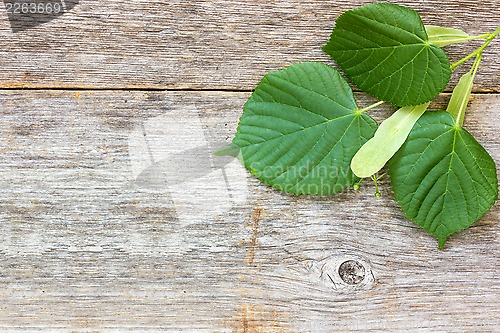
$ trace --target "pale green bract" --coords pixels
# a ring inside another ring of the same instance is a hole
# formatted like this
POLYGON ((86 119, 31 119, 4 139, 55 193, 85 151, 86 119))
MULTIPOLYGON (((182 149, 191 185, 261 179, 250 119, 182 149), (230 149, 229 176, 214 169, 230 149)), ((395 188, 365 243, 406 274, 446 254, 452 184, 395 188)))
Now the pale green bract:
POLYGON ((336 70, 324 64, 308 62, 294 65, 282 70, 266 74, 245 105, 234 140, 233 145, 240 148, 239 156, 247 169, 263 182, 287 193, 328 195, 340 192, 353 185, 357 178, 350 169, 350 161, 356 152, 375 132, 377 125, 373 119, 359 111, 350 87, 336 70))
POLYGON ((471 95, 473 83, 474 78, 472 70, 462 76, 457 84, 454 89, 448 105, 447 110, 453 117, 459 125, 462 125, 465 113, 465 110, 468 104, 471 95))
POLYGON ((427 103, 416 106, 407 106, 401 108, 383 122, 377 130, 374 137, 367 141, 355 155, 351 162, 351 168, 355 175, 361 178, 369 177, 380 171, 389 160, 398 150, 403 144, 414 125, 427 108, 430 103, 427 103))
POLYGON ((406 216, 438 239, 438 246, 442 249, 449 236, 474 224, 489 210, 498 198, 498 183, 495 164, 493 160, 480 144, 464 129, 455 125, 454 119, 447 111, 425 112, 416 124, 402 147, 389 162, 389 172, 394 195, 406 216))
POLYGON ((442 49, 430 43, 420 16, 412 9, 393 4, 375 3, 359 7, 344 13, 337 20, 329 41, 323 48, 337 63, 354 84, 364 91, 382 100, 400 106, 417 105, 432 101, 446 86, 451 76, 450 62, 442 49))
POLYGON ((479 37, 475 36, 471 36, 462 30, 431 25, 425 25, 425 29, 430 43, 436 46, 441 47, 447 46, 453 44, 460 43, 476 39, 479 37))
POLYGON ((447 110, 455 119, 455 125, 462 126, 464 119, 466 109, 472 92, 473 82, 481 61, 482 57, 481 54, 476 56, 476 59, 470 71, 463 75, 460 79, 456 87, 454 88, 447 110))

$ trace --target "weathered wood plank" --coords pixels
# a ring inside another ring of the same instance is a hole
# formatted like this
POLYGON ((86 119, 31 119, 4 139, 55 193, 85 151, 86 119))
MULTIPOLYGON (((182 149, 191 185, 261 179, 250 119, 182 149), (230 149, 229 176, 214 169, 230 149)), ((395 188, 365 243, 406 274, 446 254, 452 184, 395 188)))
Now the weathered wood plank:
MULTIPOLYGON (((90 332, 310 332, 401 332, 402 328, 415 332, 493 332, 499 328, 498 301, 500 297, 500 229, 498 204, 474 227, 451 238, 444 251, 437 251, 436 241, 405 219, 390 194, 386 178, 382 183, 382 198, 374 198, 372 185, 366 184, 359 192, 349 191, 333 198, 299 197, 284 195, 260 184, 235 161, 212 156, 210 152, 230 140, 248 93, 198 92, 28 91, 0 91, 0 327, 2 331, 29 330, 90 332), (340 264, 350 260, 352 265, 342 268, 349 285, 338 273, 340 264)), ((465 124, 499 163, 500 161, 500 95, 475 95, 465 124)), ((379 119, 388 113, 387 107, 375 111, 379 119)), ((361 96, 362 104, 372 102, 361 96)))
MULTIPOLYGON (((265 73, 301 61, 323 61, 334 64, 319 48, 327 41, 335 20, 343 11, 371 1, 359 0, 318 1, 314 0, 244 1, 222 0, 212 1, 137 1, 125 2, 116 0, 104 1, 91 0, 80 2, 69 12, 49 22, 27 30, 13 33, 4 10, 0 8, 0 87, 25 87, 44 88, 53 87, 110 88, 208 89, 251 90, 265 73)), ((426 24, 437 24, 463 29, 472 35, 492 31, 497 27, 500 14, 498 0, 424 1, 403 0, 394 2, 412 7, 420 12, 426 24)), ((485 55, 484 62, 477 79, 476 91, 500 91, 500 67, 497 60, 500 49, 500 42, 495 41, 485 55)), ((472 51, 478 42, 448 48, 451 60, 457 60, 472 51)))

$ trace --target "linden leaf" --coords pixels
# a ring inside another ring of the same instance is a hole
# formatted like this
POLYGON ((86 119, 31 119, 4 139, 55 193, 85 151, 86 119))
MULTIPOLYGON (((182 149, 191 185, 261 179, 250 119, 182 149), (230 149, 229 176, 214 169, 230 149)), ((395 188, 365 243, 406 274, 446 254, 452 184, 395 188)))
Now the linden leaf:
POLYGON ((375 132, 377 125, 372 118, 359 111, 350 87, 338 72, 325 64, 308 62, 294 65, 282 70, 266 74, 245 105, 233 143, 241 149, 239 157, 250 171, 263 182, 288 193, 330 195, 341 191, 353 185, 357 178, 350 169, 350 161, 356 152, 375 132))
POLYGON ((404 145, 389 162, 389 172, 395 197, 407 217, 438 239, 438 245, 441 249, 450 235, 469 227, 481 218, 492 206, 498 198, 498 183, 495 162, 485 150, 465 129, 455 125, 454 118, 446 111, 425 112, 415 125, 404 145))
POLYGON ((344 13, 336 21, 336 25, 327 44, 323 48, 337 63, 354 84, 364 91, 384 101, 400 106, 419 105, 430 101, 445 89, 451 75, 450 62, 442 49, 430 43, 424 26, 418 13, 411 9, 393 4, 375 3, 359 7, 344 13))

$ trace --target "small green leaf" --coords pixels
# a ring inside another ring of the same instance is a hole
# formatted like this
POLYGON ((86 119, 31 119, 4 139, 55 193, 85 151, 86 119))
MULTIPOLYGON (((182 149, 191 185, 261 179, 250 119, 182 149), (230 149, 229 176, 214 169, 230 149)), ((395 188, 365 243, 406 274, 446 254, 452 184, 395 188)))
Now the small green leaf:
POLYGON ((351 168, 355 175, 361 178, 369 177, 373 175, 383 168, 383 167, 404 143, 413 126, 428 107, 429 103, 425 103, 417 106, 405 106, 398 110, 383 122, 377 130, 374 137, 367 141, 355 155, 351 162, 351 168))
POLYGON ((414 10, 394 4, 373 3, 346 12, 336 20, 336 25, 327 44, 322 49, 333 58, 355 85, 364 91, 384 101, 401 106, 416 105, 422 104, 430 101, 440 93, 446 86, 451 76, 450 62, 442 49, 430 43, 420 16, 414 10))
POLYGON ((439 47, 443 47, 452 44, 465 42, 471 40, 475 39, 478 37, 471 36, 464 32, 464 31, 452 28, 447 28, 438 26, 430 25, 425 25, 425 29, 429 39, 429 42, 434 45, 439 47))
POLYGON ((404 145, 389 162, 389 170, 394 196, 408 218, 437 238, 439 248, 443 247, 449 236, 474 224, 489 210, 498 198, 498 183, 495 163, 482 146, 464 129, 454 124, 454 118, 448 113, 443 111, 425 112, 415 125, 404 145))
POLYGON ((375 132, 377 125, 373 119, 359 111, 349 85, 336 70, 324 64, 307 62, 294 65, 282 70, 269 73, 263 78, 246 104, 233 143, 241 149, 241 154, 244 165, 258 178, 265 183, 288 193, 330 195, 341 191, 353 185, 357 179, 350 169, 350 161, 356 152, 375 132))

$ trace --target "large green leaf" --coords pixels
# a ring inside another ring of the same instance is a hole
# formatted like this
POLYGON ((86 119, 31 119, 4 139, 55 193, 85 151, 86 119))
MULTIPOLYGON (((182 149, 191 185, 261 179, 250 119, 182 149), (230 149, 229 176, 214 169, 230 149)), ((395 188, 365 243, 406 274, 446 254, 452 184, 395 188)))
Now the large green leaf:
POLYGON ((345 73, 360 89, 382 100, 400 106, 417 105, 425 103, 431 100, 444 90, 450 78, 451 73, 449 61, 443 50, 429 42, 424 26, 418 13, 411 9, 393 4, 375 3, 360 7, 346 12, 336 20, 336 25, 327 44, 322 48, 326 53, 330 54, 345 73))
POLYGON ((294 65, 282 70, 266 74, 246 104, 233 143, 241 149, 239 156, 247 168, 263 182, 283 191, 296 194, 312 194, 327 195, 337 193, 352 185, 357 179, 350 169, 349 164, 354 154, 375 132, 377 125, 373 119, 359 111, 349 86, 337 71, 325 64, 308 62, 294 65))
POLYGON ((408 218, 436 237, 441 249, 449 236, 472 225, 488 211, 498 198, 498 185, 495 163, 482 146, 464 129, 454 124, 454 118, 448 113, 443 111, 425 112, 415 125, 406 142, 389 163, 389 171, 395 197, 408 218))

